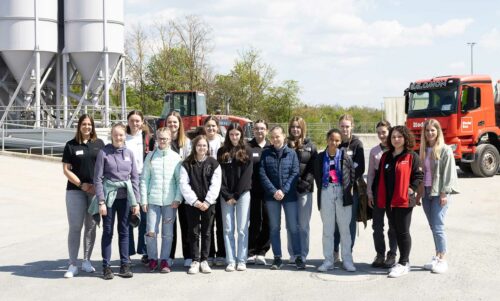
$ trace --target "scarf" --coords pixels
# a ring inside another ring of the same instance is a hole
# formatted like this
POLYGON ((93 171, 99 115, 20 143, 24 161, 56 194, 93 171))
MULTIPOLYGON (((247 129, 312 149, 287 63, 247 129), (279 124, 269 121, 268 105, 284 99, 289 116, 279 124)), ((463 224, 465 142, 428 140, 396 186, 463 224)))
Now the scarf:
MULTIPOLYGON (((330 159, 328 154, 328 150, 326 149, 325 148, 323 159, 322 170, 323 168, 322 179, 322 186, 323 188, 327 188, 329 184, 330 159)), ((335 168, 340 184, 342 184, 341 162, 342 154, 342 150, 338 148, 334 158, 335 168)))

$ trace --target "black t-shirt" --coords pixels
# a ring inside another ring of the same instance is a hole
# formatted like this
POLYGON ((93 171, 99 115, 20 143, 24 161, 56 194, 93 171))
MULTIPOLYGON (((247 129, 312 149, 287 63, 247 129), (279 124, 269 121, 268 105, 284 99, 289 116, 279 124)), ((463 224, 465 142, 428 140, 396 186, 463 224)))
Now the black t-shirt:
MULTIPOLYGON (((94 168, 98 151, 104 147, 104 142, 100 139, 80 144, 74 138, 66 143, 63 154, 62 162, 65 163, 71 164, 71 171, 79 178, 82 183, 89 183, 93 184, 94 168)), ((80 189, 68 180, 66 190, 78 190, 80 189)))

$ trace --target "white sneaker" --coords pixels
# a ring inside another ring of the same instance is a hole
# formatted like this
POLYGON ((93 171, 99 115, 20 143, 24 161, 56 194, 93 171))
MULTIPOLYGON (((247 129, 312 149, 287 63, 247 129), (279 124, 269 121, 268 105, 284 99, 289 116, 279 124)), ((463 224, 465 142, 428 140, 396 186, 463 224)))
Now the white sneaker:
POLYGON ((356 270, 356 269, 353 263, 352 262, 344 261, 343 262, 343 267, 346 271, 351 272, 355 272, 356 270))
POLYGON ((261 255, 257 255, 255 261, 256 264, 259 265, 265 265, 263 266, 267 265, 266 261, 265 256, 261 255))
POLYGON ((190 267, 192 263, 192 259, 185 259, 184 262, 184 267, 190 267))
POLYGON ((431 261, 428 263, 427 263, 422 267, 427 270, 431 270, 431 272, 436 265, 439 259, 437 256, 433 256, 431 261))
POLYGON ((235 270, 235 263, 230 263, 230 265, 229 263, 225 269, 226 272, 234 272, 235 270))
POLYGON ((256 264, 256 257, 258 256, 254 255, 247 258, 247 264, 256 264))
POLYGON ((320 272, 327 272, 329 270, 333 270, 334 268, 334 264, 331 262, 327 260, 325 260, 322 264, 322 265, 317 268, 317 271, 320 272))
POLYGON ((448 265, 446 260, 442 259, 438 259, 437 263, 435 265, 432 269, 433 274, 434 273, 441 274, 446 273, 446 272, 448 269, 448 265))
POLYGON ((64 275, 64 278, 72 278, 78 274, 78 267, 74 265, 70 265, 64 275))
POLYGON ((89 260, 84 260, 82 263, 82 267, 81 265, 82 270, 88 273, 92 273, 96 271, 95 268, 94 268, 89 260))
POLYGON ((238 263, 237 267, 237 271, 245 271, 247 270, 246 265, 245 263, 238 263))
POLYGON ((401 276, 406 275, 409 273, 410 269, 410 265, 408 262, 406 265, 402 265, 398 263, 393 268, 392 267, 388 276, 390 278, 397 278, 401 276))
POLYGON ((200 265, 200 271, 203 273, 207 274, 212 272, 212 271, 207 261, 202 261, 200 265))
POLYGON ((168 257, 167 262, 170 268, 171 267, 174 265, 174 259, 173 258, 169 258, 168 257))
POLYGON ((188 274, 197 274, 200 270, 200 263, 196 261, 192 261, 192 262, 188 271, 188 274))
POLYGON ((334 252, 334 257, 333 255, 334 261, 334 265, 335 263, 339 263, 341 262, 339 254, 339 252, 334 252))

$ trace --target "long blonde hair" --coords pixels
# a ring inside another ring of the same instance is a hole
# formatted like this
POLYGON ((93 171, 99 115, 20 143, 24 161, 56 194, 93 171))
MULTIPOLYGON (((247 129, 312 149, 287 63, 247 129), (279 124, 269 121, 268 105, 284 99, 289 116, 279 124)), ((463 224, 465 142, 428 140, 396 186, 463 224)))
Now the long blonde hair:
POLYGON ((440 158, 441 151, 445 144, 443 132, 440 123, 435 119, 429 119, 424 122, 422 129, 420 144, 420 156, 421 162, 424 162, 426 154, 426 150, 428 146, 428 143, 425 136, 426 129, 429 125, 434 127, 437 131, 436 143, 432 147, 431 158, 435 160, 439 160, 440 158))

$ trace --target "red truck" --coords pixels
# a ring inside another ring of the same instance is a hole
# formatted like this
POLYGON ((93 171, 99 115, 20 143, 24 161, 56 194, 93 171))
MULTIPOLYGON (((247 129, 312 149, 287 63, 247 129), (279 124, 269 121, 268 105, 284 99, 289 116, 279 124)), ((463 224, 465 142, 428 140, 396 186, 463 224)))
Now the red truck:
MULTIPOLYGON (((182 118, 185 130, 188 132, 188 136, 192 136, 199 132, 205 118, 209 116, 207 113, 206 96, 204 92, 196 91, 171 91, 166 94, 160 119, 159 118, 156 125, 158 129, 167 125, 165 119, 168 113, 174 110, 179 112, 182 118)), ((253 124, 251 120, 246 118, 230 115, 215 114, 214 116, 218 119, 221 130, 223 137, 228 126, 233 123, 237 123, 242 127, 246 138, 252 138, 252 128, 253 124)))
POLYGON ((450 75, 415 81, 405 91, 405 111, 407 115, 406 125, 415 134, 418 150, 422 128, 424 121, 430 118, 437 119, 441 124, 443 130, 445 142, 452 147, 457 164, 463 172, 470 172, 479 177, 490 177, 498 173, 500 158, 500 100, 499 94, 500 80, 494 86, 490 76, 480 75, 450 75))

